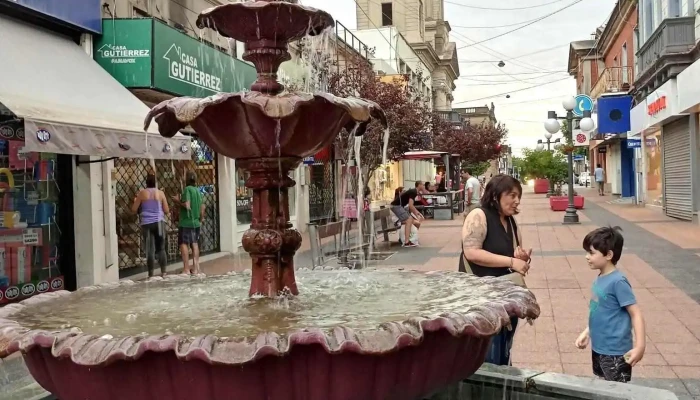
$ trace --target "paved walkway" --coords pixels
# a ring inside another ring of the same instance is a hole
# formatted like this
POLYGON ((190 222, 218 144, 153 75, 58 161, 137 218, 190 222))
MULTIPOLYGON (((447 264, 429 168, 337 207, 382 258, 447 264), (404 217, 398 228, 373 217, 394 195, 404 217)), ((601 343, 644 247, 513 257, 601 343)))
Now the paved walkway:
MULTIPOLYGON (((543 195, 525 194, 518 220, 524 235, 525 245, 533 248, 534 259, 527 283, 538 299, 542 312, 540 317, 531 327, 523 323, 517 330, 514 349, 514 365, 549 372, 562 372, 575 375, 592 376, 590 364, 590 350, 581 351, 574 347, 574 340, 587 323, 589 290, 596 273, 588 268, 581 245, 584 236, 595 227, 610 225, 622 227, 625 238, 625 248, 619 267, 628 276, 644 314, 647 326, 647 352, 644 359, 634 370, 635 383, 672 390, 682 399, 700 399, 700 257, 700 226, 668 218, 659 210, 614 203, 610 197, 598 197, 592 189, 576 188, 586 199, 586 208, 580 212, 581 225, 561 225, 563 213, 551 212, 543 195)), ((407 249, 391 246, 396 253, 378 265, 382 267, 424 270, 456 270, 461 246, 460 236, 462 217, 451 221, 427 221, 420 231, 420 247, 407 249)), ((248 267, 249 261, 246 255, 237 255, 202 265, 206 273, 219 273, 248 267)), ((311 264, 307 244, 297 258, 297 266, 311 264)))

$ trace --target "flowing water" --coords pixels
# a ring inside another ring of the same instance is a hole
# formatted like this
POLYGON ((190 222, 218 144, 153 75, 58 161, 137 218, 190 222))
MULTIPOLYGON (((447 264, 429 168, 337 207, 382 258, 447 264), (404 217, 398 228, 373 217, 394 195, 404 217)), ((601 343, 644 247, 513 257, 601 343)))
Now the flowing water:
POLYGON ((476 306, 499 301, 504 293, 496 284, 465 274, 427 274, 418 272, 331 270, 297 271, 300 296, 274 299, 248 297, 249 274, 239 274, 214 277, 152 281, 92 291, 79 291, 59 300, 29 306, 12 318, 28 329, 56 330, 77 328, 86 333, 118 337, 146 335, 175 334, 191 337, 207 334, 236 338, 250 337, 263 332, 275 332, 282 335, 298 329, 311 328, 329 329, 341 325, 358 330, 375 330, 383 323, 419 316, 434 316, 447 312, 467 312, 476 306))

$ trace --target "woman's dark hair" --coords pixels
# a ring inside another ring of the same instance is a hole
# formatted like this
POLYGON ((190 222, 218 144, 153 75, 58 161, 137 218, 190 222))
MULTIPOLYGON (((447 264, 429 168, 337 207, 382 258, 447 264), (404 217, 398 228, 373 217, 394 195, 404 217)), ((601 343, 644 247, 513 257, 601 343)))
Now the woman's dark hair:
POLYGON ((428 190, 430 189, 431 183, 428 181, 427 180, 424 184, 425 189, 428 190))
POLYGON ((609 251, 613 251, 613 256, 611 260, 612 264, 616 265, 621 256, 624 244, 624 239, 621 233, 622 229, 617 226, 615 227, 604 227, 594 230, 587 234, 583 241, 583 249, 587 252, 591 252, 592 249, 596 250, 606 256, 609 251))
POLYGON ((483 195, 482 193, 481 204, 482 208, 489 209, 501 213, 500 200, 503 195, 509 193, 514 190, 517 190, 521 199, 522 195, 522 186, 518 180, 509 175, 499 174, 490 179, 489 183, 486 185, 483 195))
POLYGON ((155 174, 149 173, 148 173, 146 177, 146 187, 149 188, 156 188, 156 178, 155 174))
POLYGON ((365 187, 364 192, 364 197, 369 197, 371 195, 371 191, 369 187, 365 187))
POLYGON ((395 199, 398 198, 403 191, 403 187, 402 186, 398 187, 395 191, 395 197, 394 197, 395 199))

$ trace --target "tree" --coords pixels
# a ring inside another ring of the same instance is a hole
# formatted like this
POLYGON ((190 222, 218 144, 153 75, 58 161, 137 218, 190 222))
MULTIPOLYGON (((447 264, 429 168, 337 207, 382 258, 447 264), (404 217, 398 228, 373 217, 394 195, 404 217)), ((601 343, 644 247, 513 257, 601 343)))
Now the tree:
POLYGON ((483 123, 479 125, 473 125, 466 121, 460 129, 451 129, 440 132, 436 132, 436 136, 434 140, 434 149, 440 151, 447 151, 461 155, 463 164, 474 167, 490 161, 498 157, 501 152, 501 144, 506 137, 508 131, 504 124, 498 124, 494 125, 483 123))
MULTIPOLYGON (((370 65, 362 60, 350 61, 352 67, 329 73, 328 91, 336 96, 347 97, 352 96, 370 100, 378 104, 385 112, 389 126, 388 130, 389 134, 387 153, 387 160, 397 159, 408 151, 431 148, 433 132, 444 128, 443 122, 429 107, 427 100, 421 94, 414 91, 408 83, 410 79, 406 76, 395 77, 392 81, 383 80, 376 76, 370 65)), ((368 127, 362 138, 360 150, 363 181, 365 188, 374 171, 382 164, 385 129, 374 120, 368 127)), ((349 131, 342 130, 336 141, 337 149, 347 155, 355 142, 349 131)), ((423 79, 419 72, 417 79, 423 79)), ((362 187, 359 192, 365 191, 362 187)))
POLYGON ((568 164, 561 153, 544 150, 538 150, 524 149, 522 158, 517 161, 518 165, 521 169, 521 179, 525 180, 532 179, 548 179, 552 185, 559 184, 565 181, 568 176, 568 164))

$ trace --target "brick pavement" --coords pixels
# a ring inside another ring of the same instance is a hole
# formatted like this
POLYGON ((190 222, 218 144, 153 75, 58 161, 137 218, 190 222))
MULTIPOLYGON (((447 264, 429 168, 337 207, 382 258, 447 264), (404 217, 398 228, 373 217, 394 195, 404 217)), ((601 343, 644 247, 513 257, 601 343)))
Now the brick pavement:
MULTIPOLYGON (((700 298, 700 232, 699 226, 665 217, 660 210, 621 204, 610 204, 611 197, 598 197, 592 189, 578 188, 579 193, 586 197, 586 208, 580 212, 581 225, 561 225, 563 213, 552 213, 544 196, 526 193, 523 200, 522 212, 517 218, 524 235, 525 245, 533 248, 534 256, 527 283, 538 299, 542 312, 540 317, 533 325, 521 324, 516 334, 513 359, 516 366, 550 372, 562 372, 575 375, 592 376, 590 364, 590 350, 578 350, 573 345, 575 338, 586 325, 590 285, 596 274, 586 265, 581 244, 583 237, 591 230, 604 225, 620 225, 627 241, 619 267, 628 276, 646 318, 647 330, 647 354, 634 373, 635 383, 672 390, 682 399, 700 399, 700 306, 697 302, 700 298)), ((398 268, 424 270, 456 270, 461 243, 460 236, 462 217, 451 221, 427 221, 420 231, 420 247, 409 249, 391 247, 396 254, 377 265, 383 268, 398 268)), ((245 268, 250 264, 246 255, 238 255, 204 264, 205 273, 218 273, 245 268)), ((297 265, 309 265, 309 253, 306 249, 297 259, 297 265)))

